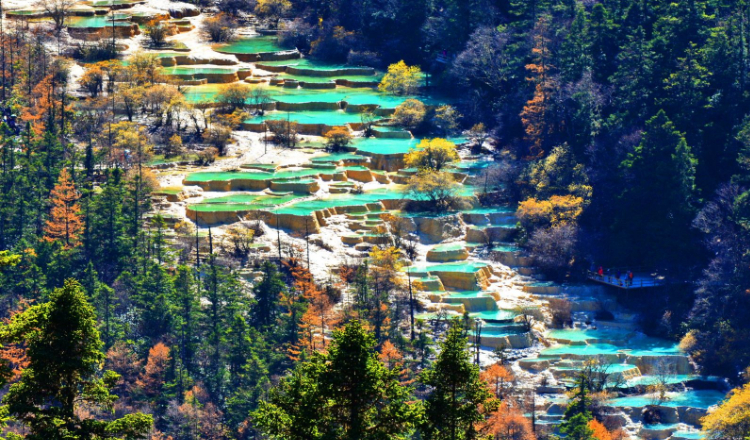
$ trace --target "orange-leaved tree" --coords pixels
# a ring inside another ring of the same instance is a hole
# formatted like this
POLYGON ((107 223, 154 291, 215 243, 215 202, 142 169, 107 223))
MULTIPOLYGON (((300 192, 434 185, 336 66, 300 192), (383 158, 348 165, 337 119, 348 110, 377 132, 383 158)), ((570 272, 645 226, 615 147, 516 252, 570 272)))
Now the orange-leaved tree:
POLYGON ((80 195, 71 179, 67 170, 63 169, 60 174, 57 183, 50 194, 50 199, 52 206, 50 212, 49 219, 46 223, 45 232, 45 239, 52 242, 62 242, 66 248, 77 247, 80 243, 80 236, 82 232, 83 225, 80 207, 77 202, 80 197, 80 195))
MULTIPOLYGON (((327 292, 319 288, 315 282, 312 275, 308 269, 300 265, 295 265, 290 261, 288 266, 291 270, 294 281, 293 291, 301 293, 301 303, 307 306, 299 322, 300 340, 290 348, 290 354, 293 359, 297 359, 302 352, 309 354, 315 351, 324 351, 329 343, 325 335, 331 332, 341 322, 341 315, 338 310, 334 309, 334 302, 327 292)), ((288 307, 291 312, 295 307, 289 303, 288 307)))
MULTIPOLYGON (((9 383, 13 383, 20 379, 24 369, 30 364, 27 356, 25 343, 17 343, 15 344, 6 344, 0 347, 0 358, 5 364, 7 369, 9 383)), ((17 307, 10 311, 10 317, 3 319, 3 323, 7 325, 13 317, 27 309, 30 305, 30 301, 21 298, 17 307)))
POLYGON ((152 397, 156 397, 160 394, 165 381, 165 376, 169 362, 169 348, 164 344, 160 342, 150 349, 147 362, 145 369, 136 382, 137 387, 141 389, 146 396, 152 397))
POLYGON ((498 363, 492 365, 480 374, 480 378, 488 383, 492 392, 499 398, 504 398, 509 392, 514 378, 513 374, 504 367, 498 363))
POLYGON ((588 423, 588 427, 592 430, 592 437, 598 440, 614 440, 622 437, 608 430, 602 423, 595 419, 593 419, 588 423))
POLYGON ((536 440, 531 421, 526 417, 518 406, 514 405, 509 405, 508 401, 503 401, 495 412, 488 418, 483 430, 495 440, 536 440))

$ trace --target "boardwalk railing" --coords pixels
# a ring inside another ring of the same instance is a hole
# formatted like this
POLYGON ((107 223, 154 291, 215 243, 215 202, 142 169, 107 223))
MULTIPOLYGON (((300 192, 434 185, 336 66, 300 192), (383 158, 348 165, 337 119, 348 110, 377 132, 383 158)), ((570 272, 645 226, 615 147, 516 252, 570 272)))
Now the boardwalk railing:
POLYGON ((631 269, 619 268, 611 268, 601 276, 595 271, 588 271, 587 278, 592 281, 624 289, 633 289, 654 287, 666 285, 669 279, 666 274, 660 271, 653 270, 649 270, 645 268, 635 268, 631 269), (627 276, 631 270, 634 276, 632 280, 627 276), (621 273, 619 279, 616 275, 618 271, 621 273))

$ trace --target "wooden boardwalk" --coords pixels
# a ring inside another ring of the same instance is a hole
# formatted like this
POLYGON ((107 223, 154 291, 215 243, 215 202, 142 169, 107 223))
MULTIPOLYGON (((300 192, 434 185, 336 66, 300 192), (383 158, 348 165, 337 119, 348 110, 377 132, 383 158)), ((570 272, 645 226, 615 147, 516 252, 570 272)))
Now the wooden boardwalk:
POLYGON ((668 284, 668 278, 664 275, 657 272, 641 271, 634 271, 632 281, 628 279, 626 270, 622 270, 619 280, 616 276, 616 270, 610 270, 601 276, 595 272, 588 271, 587 278, 592 281, 609 286, 626 290, 635 289, 649 288, 662 286, 668 284))

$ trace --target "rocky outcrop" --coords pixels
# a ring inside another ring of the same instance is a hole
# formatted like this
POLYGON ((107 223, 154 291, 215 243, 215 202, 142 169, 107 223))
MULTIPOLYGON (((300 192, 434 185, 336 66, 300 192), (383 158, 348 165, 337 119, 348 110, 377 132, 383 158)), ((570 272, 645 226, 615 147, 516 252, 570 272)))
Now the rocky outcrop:
POLYGON ((489 279, 492 275, 490 267, 486 266, 479 268, 475 271, 466 271, 456 270, 450 267, 443 267, 437 266, 429 268, 429 274, 438 276, 445 287, 455 290, 472 291, 478 291, 487 289, 490 284, 489 279))
POLYGON ((364 167, 360 168, 347 169, 345 172, 349 179, 365 183, 374 181, 375 180, 372 173, 370 169, 364 167))
POLYGON ((174 8, 169 10, 169 13, 173 18, 178 19, 189 17, 194 17, 200 15, 200 9, 187 5, 182 4, 180 8, 174 8))
POLYGON ((493 251, 491 255, 493 260, 510 267, 529 267, 533 265, 533 261, 532 258, 524 255, 519 251, 493 251))
POLYGON ((466 230, 466 234, 465 241, 473 243, 484 243, 488 242, 491 236, 493 242, 500 242, 511 241, 517 232, 517 228, 513 226, 489 226, 485 227, 469 226, 466 230))
POLYGON ((481 345, 493 348, 503 348, 520 349, 527 348, 533 345, 533 339, 530 333, 523 333, 519 334, 516 334, 499 337, 492 337, 482 336, 481 341, 481 345))
POLYGON ((423 241, 429 243, 438 243, 450 238, 457 238, 463 236, 463 223, 458 214, 437 217, 433 216, 421 217, 415 217, 411 219, 416 229, 420 234, 423 241))
POLYGON ((643 355, 637 356, 627 355, 625 359, 626 363, 637 365, 643 374, 654 374, 660 368, 668 367, 673 374, 686 375, 694 373, 693 367, 690 362, 687 356, 680 354, 669 355, 664 353, 663 355, 643 355))
POLYGON ((405 161, 404 163, 405 154, 401 153, 393 154, 383 154, 367 152, 360 152, 357 154, 360 154, 371 157, 372 168, 389 172, 395 172, 405 167, 405 161))

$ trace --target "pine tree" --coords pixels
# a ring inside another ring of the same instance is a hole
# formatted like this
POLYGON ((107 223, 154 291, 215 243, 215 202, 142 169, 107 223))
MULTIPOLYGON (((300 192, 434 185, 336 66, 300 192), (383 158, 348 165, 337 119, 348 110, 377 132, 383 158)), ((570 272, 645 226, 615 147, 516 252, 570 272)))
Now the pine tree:
POLYGON ((408 439, 419 415, 420 406, 409 402, 410 391, 398 383, 396 371, 387 369, 378 359, 374 350, 375 340, 358 321, 353 321, 344 328, 335 332, 327 354, 314 353, 311 360, 300 363, 291 375, 283 380, 254 414, 257 426, 270 436, 292 440, 308 440, 334 438, 346 440, 408 439))
POLYGON ((467 347, 467 339, 460 321, 453 320, 445 341, 440 344, 441 350, 435 363, 427 370, 422 373, 421 381, 431 389, 425 403, 425 417, 421 426, 421 433, 425 440, 465 440, 478 438, 476 424, 485 420, 485 417, 494 411, 499 403, 492 395, 486 382, 480 379, 479 368, 472 364, 467 347))
POLYGON ((694 185, 696 161, 683 135, 677 130, 664 111, 660 111, 646 123, 646 129, 641 142, 622 164, 622 168, 632 176, 632 186, 623 192, 619 206, 620 217, 613 227, 621 246, 619 252, 625 258, 650 264, 663 263, 676 264, 689 250, 690 240, 685 239, 691 235, 690 224, 694 214, 694 185))
POLYGON ((45 233, 45 239, 49 241, 61 242, 66 248, 75 247, 80 244, 80 236, 83 230, 83 226, 79 204, 77 202, 80 196, 73 183, 67 170, 63 169, 54 188, 50 194, 50 199, 52 206, 50 212, 50 219, 46 222, 45 233))
POLYGON ((195 370, 195 355, 198 343, 198 313, 200 309, 200 301, 198 297, 197 287, 194 279, 193 270, 186 266, 179 266, 174 281, 174 298, 170 301, 174 309, 174 334, 177 340, 178 352, 175 357, 179 359, 177 377, 179 390, 177 394, 182 395, 187 388, 186 383, 188 374, 195 370))
POLYGON ((279 311, 279 302, 286 287, 276 267, 273 263, 267 261, 262 265, 263 276, 260 283, 254 286, 253 290, 255 301, 251 310, 251 323, 257 329, 262 331, 275 324, 279 311))
POLYGON ((120 419, 108 421, 85 418, 76 410, 83 405, 111 409, 117 397, 109 393, 109 389, 115 384, 119 377, 116 373, 106 372, 100 377, 100 366, 104 359, 94 311, 86 299, 84 290, 77 282, 68 280, 63 287, 53 292, 48 303, 33 306, 13 317, 10 323, 0 328, 0 339, 5 343, 26 343, 29 363, 17 385, 13 386, 3 398, 4 409, 17 420, 27 426, 29 431, 25 438, 29 440, 58 440, 78 438, 135 438, 148 432, 152 425, 151 417, 138 413, 130 414, 120 419))

